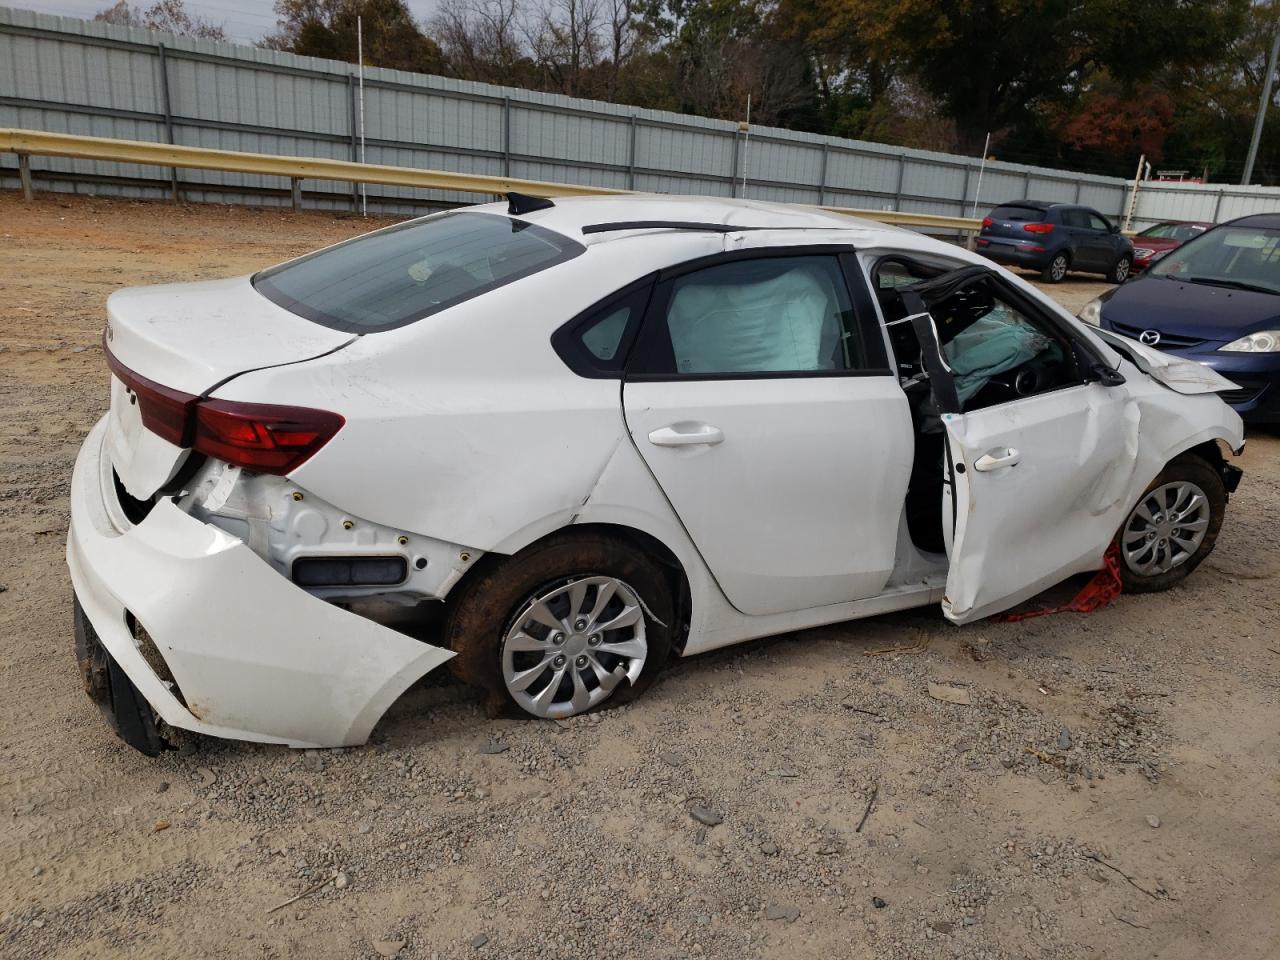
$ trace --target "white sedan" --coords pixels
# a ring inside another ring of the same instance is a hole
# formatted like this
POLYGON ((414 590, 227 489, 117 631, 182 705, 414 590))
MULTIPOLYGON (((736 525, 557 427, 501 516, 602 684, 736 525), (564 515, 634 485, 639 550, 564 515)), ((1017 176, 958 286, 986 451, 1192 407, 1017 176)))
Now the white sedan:
POLYGON ((1240 471, 1227 461, 1244 446, 1241 419, 1214 394, 1233 386, 1209 370, 1085 326, 1026 283, 975 255, 911 232, 799 207, 720 199, 637 196, 549 201, 512 194, 509 201, 411 220, 242 278, 117 291, 109 300, 104 344, 111 372, 111 411, 89 433, 74 469, 68 550, 79 660, 87 689, 124 740, 150 754, 163 748, 166 728, 301 747, 359 744, 407 687, 447 660, 496 707, 557 719, 635 697, 668 660, 762 636, 935 603, 957 624, 1003 610, 1076 573, 1098 569, 1116 542, 1127 589, 1164 589, 1189 574, 1212 548, 1240 471))

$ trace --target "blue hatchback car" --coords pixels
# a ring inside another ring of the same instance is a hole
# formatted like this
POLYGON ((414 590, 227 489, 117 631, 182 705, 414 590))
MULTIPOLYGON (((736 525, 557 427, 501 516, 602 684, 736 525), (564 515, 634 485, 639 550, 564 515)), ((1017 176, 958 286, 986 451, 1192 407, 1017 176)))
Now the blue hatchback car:
POLYGON ((1280 214, 1252 215, 1219 225, 1160 258, 1145 274, 1090 301, 1080 313, 1082 321, 1110 330, 1166 352, 1203 363, 1237 384, 1239 388, 1221 395, 1247 422, 1280 424, 1280 214))

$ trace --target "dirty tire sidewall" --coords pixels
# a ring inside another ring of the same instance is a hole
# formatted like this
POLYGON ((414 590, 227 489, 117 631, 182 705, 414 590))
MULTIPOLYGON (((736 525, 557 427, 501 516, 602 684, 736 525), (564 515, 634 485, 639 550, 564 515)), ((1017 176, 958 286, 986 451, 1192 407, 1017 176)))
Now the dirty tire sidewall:
MULTIPOLYGON (((1157 592, 1169 589, 1188 577, 1214 548, 1225 514, 1227 495, 1222 479, 1217 470, 1202 458, 1193 454, 1184 454, 1171 462, 1145 489, 1137 502, 1153 490, 1165 484, 1181 480, 1192 481, 1204 491, 1210 503, 1209 524, 1202 541, 1193 556, 1168 572, 1152 575, 1141 575, 1131 571, 1122 556, 1120 560, 1120 574, 1124 592, 1133 593, 1157 592)), ((1125 524, 1130 516, 1126 512, 1125 524)))
POLYGON ((458 655, 450 662, 454 673, 466 683, 485 693, 487 713, 532 718, 511 699, 501 673, 501 641, 512 619, 532 596, 554 581, 591 576, 609 576, 619 578, 637 592, 644 606, 647 650, 645 665, 636 683, 622 685, 594 710, 631 702, 651 685, 668 658, 673 637, 673 601, 668 583, 659 567, 635 545, 605 536, 568 534, 551 538, 509 558, 502 559, 459 587, 460 596, 451 599, 444 629, 448 645, 458 655))

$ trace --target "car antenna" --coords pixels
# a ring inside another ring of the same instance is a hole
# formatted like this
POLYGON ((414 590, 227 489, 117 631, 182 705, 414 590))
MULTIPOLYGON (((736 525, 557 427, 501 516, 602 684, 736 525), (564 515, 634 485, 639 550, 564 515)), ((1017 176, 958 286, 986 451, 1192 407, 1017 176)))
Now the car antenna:
POLYGON ((508 215, 523 215, 540 210, 554 207, 554 203, 550 199, 522 194, 515 192, 508 192, 506 196, 509 202, 508 215))

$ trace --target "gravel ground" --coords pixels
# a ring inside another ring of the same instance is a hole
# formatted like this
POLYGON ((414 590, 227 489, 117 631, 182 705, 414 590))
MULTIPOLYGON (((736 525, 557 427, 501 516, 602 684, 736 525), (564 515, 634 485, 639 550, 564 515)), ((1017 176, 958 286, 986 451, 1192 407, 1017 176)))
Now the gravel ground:
MULTIPOLYGON (((98 346, 106 294, 120 285, 231 275, 363 230, 366 221, 317 214, 47 197, 30 206, 0 192, 0 556, 0 816, 0 954, 5 957, 800 958, 1007 959, 1280 957, 1280 808, 1276 738, 1280 732, 1279 439, 1254 435, 1215 555, 1183 586, 1163 595, 1125 597, 1102 612, 952 628, 932 609, 806 631, 679 662, 638 704, 558 724, 485 719, 474 696, 441 673, 401 698, 363 749, 305 752, 195 738, 153 761, 115 741, 80 688, 71 647, 69 585, 62 559, 69 471, 80 439, 105 406, 105 374, 98 346), (967 705, 932 698, 930 683, 963 689, 967 705)), ((1073 278, 1051 292, 1075 310, 1105 286, 1073 278)))

